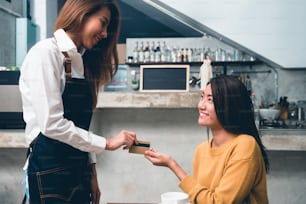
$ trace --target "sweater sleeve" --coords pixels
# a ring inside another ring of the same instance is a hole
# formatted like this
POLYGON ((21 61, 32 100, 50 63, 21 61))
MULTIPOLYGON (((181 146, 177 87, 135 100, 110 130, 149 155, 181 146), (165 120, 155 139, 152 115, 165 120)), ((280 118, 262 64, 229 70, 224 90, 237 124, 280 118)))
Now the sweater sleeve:
POLYGON ((179 185, 182 190, 188 194, 190 199, 191 203, 203 204, 212 203, 218 204, 225 203, 242 203, 244 199, 248 196, 253 185, 254 185, 258 170, 257 170, 260 165, 260 160, 261 156, 255 143, 250 146, 239 147, 233 150, 229 158, 224 165, 223 174, 218 185, 212 188, 205 186, 201 185, 191 176, 187 176, 181 181, 179 185))

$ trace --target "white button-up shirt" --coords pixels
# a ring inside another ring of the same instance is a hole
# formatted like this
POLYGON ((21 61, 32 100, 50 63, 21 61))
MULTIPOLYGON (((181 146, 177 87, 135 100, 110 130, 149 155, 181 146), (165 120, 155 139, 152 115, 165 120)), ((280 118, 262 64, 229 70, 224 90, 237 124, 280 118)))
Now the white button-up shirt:
POLYGON ((75 126, 73 122, 65 118, 64 115, 62 96, 65 86, 65 81, 64 56, 61 52, 66 51, 72 60, 72 78, 84 78, 84 70, 82 56, 85 50, 80 55, 75 45, 68 35, 61 29, 54 32, 54 38, 49 38, 39 42, 31 48, 25 58, 21 69, 21 73, 19 83, 19 87, 21 92, 23 108, 23 115, 26 123, 25 134, 27 143, 30 144, 40 132, 48 137, 70 145, 82 151, 90 152, 89 157, 91 163, 96 163, 96 157, 95 153, 100 153, 105 149, 106 143, 106 139, 93 133, 75 126))

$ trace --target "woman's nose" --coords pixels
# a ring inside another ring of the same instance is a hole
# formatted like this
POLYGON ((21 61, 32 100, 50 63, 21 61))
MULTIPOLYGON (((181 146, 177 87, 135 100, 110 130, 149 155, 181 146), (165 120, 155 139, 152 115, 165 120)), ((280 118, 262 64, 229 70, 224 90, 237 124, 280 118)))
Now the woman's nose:
POLYGON ((102 32, 101 35, 102 38, 105 39, 107 38, 107 32, 102 32))
POLYGON ((205 101, 202 99, 201 99, 198 104, 198 108, 201 109, 205 109, 206 108, 205 101))
POLYGON ((101 36, 103 39, 107 38, 108 34, 107 33, 107 29, 105 29, 101 32, 101 36))

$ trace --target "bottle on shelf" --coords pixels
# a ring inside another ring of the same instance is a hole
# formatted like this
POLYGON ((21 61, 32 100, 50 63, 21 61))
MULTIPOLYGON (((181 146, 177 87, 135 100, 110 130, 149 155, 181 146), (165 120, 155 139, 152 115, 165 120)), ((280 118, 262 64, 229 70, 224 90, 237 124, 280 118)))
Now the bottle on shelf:
POLYGON ((138 54, 139 46, 138 48, 139 45, 137 40, 135 43, 135 45, 133 51, 133 61, 134 63, 138 63, 139 62, 138 57, 139 59, 138 54))
POLYGON ((236 61, 240 61, 241 59, 241 52, 237 49, 235 49, 233 55, 233 60, 236 61))
POLYGON ((176 51, 176 62, 180 63, 181 61, 182 63, 182 57, 181 57, 183 53, 182 54, 182 50, 178 47, 176 51))
POLYGON ((205 58, 205 54, 206 52, 205 48, 203 48, 201 49, 200 47, 200 60, 198 61, 203 62, 205 58))
POLYGON ((184 46, 179 47, 171 41, 168 43, 167 39, 153 40, 142 40, 140 39, 135 41, 135 46, 134 46, 131 54, 127 58, 127 62, 132 63, 182 63, 202 63, 205 57, 209 57, 211 61, 223 62, 234 61, 248 61, 254 61, 255 58, 239 50, 240 49, 233 48, 231 52, 223 47, 217 47, 213 48, 208 46, 204 46, 200 47, 196 45, 184 46))
POLYGON ((150 62, 155 62, 155 45, 154 41, 152 41, 150 47, 150 62))
POLYGON ((138 61, 140 62, 144 62, 144 48, 143 41, 141 41, 140 44, 138 51, 138 61))
POLYGON ((207 49, 206 47, 206 51, 204 57, 205 58, 210 58, 211 62, 212 61, 214 60, 214 56, 212 50, 208 47, 207 49))
POLYGON ((155 62, 158 63, 161 61, 161 56, 160 43, 158 40, 157 43, 155 50, 155 62))
POLYGON ((166 43, 167 42, 163 41, 161 46, 160 49, 160 57, 161 55, 160 60, 162 62, 166 62, 167 56, 165 55, 167 55, 166 51, 167 51, 166 43))
POLYGON ((150 61, 150 51, 149 42, 146 42, 146 44, 144 50, 144 58, 143 62, 147 63, 148 62, 150 61))
POLYGON ((166 46, 166 62, 172 62, 172 57, 171 50, 169 46, 166 46))
POLYGON ((173 63, 177 62, 177 51, 178 51, 176 47, 174 46, 173 45, 171 52, 171 60, 173 63))
POLYGON ((221 49, 220 48, 216 48, 216 50, 214 52, 214 60, 216 61, 220 61, 220 55, 221 49))
POLYGON ((183 60, 181 61, 185 62, 188 62, 188 55, 189 49, 187 48, 186 47, 183 51, 183 60))
POLYGON ((227 54, 226 50, 221 48, 221 52, 220 55, 221 61, 226 61, 227 59, 227 54))
POLYGON ((194 48, 193 51, 193 61, 196 62, 200 62, 201 60, 200 61, 201 57, 201 48, 194 48))
POLYGON ((187 47, 187 62, 193 62, 194 61, 193 54, 193 49, 191 48, 188 49, 187 47))
POLYGON ((180 53, 180 61, 178 62, 184 62, 185 53, 185 49, 183 48, 181 48, 180 53))

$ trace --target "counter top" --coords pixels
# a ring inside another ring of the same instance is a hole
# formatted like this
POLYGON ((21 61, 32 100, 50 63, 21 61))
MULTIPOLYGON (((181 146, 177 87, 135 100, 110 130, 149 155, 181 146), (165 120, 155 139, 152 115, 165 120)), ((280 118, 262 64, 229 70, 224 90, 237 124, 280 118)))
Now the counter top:
POLYGON ((24 130, 22 129, 15 130, 13 129, 9 129, 5 130, 1 129, 0 132, 0 148, 23 148, 27 147, 26 140, 25 142, 24 130))
POLYGON ((262 141, 265 146, 268 150, 274 150, 295 151, 306 151, 306 129, 263 129, 265 130, 260 130, 262 141))
POLYGON ((100 92, 98 99, 97 107, 100 108, 196 108, 198 103, 200 99, 201 91, 179 92, 140 92, 136 91, 134 92, 100 92))
MULTIPOLYGON (((262 141, 265 146, 268 150, 273 150, 294 151, 306 151, 306 129, 286 129, 276 130, 260 130, 262 141)), ((25 140, 24 134, 24 130, 0 130, 0 148, 22 148, 27 147, 25 140)))

